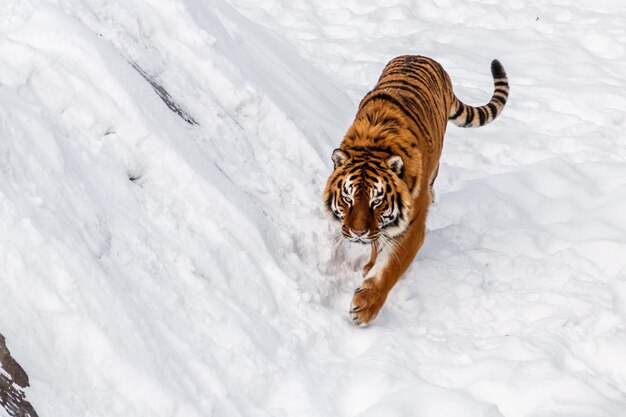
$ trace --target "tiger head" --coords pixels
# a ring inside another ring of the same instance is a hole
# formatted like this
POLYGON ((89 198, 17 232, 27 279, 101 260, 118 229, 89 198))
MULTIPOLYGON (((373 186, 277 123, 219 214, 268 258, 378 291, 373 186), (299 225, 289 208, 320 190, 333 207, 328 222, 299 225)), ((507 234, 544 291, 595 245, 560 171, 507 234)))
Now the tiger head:
POLYGON ((352 242, 371 243, 383 236, 391 238, 403 233, 408 226, 412 207, 412 200, 406 183, 402 180, 403 162, 401 156, 367 150, 348 150, 336 149, 333 153, 334 170, 327 183, 324 193, 324 204, 327 214, 334 220, 341 223, 341 230, 344 237, 352 242))

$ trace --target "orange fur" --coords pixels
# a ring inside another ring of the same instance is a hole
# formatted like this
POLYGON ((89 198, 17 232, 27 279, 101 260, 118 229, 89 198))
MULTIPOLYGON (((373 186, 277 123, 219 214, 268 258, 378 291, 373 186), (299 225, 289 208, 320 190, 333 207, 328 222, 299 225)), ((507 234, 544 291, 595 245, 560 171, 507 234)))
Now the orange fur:
POLYGON ((388 252, 385 263, 355 291, 350 310, 353 321, 359 325, 367 324, 376 317, 392 288, 409 266, 424 241, 426 216, 433 197, 432 186, 437 175, 447 121, 466 127, 476 127, 491 122, 502 110, 508 96, 508 82, 502 66, 496 60, 492 63, 495 91, 489 103, 480 107, 466 106, 455 97, 448 75, 439 64, 428 58, 417 56, 401 56, 389 62, 374 88, 362 100, 353 123, 345 135, 342 144, 333 154, 335 168, 328 181, 324 193, 325 207, 330 217, 340 223, 343 236, 352 241, 372 244, 372 251, 369 262, 364 268, 364 275, 368 274, 376 261, 379 247, 388 252))

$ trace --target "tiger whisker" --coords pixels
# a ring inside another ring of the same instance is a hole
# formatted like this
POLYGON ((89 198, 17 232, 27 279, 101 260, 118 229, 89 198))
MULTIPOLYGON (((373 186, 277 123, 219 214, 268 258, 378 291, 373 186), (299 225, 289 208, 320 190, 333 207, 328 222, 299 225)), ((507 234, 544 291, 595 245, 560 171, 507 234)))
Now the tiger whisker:
POLYGON ((335 253, 339 251, 345 243, 346 240, 340 232, 338 232, 331 237, 333 244, 333 250, 335 253))
POLYGON ((388 255, 391 257, 399 264, 400 260, 397 254, 398 250, 398 243, 391 238, 384 234, 381 234, 380 239, 383 244, 383 248, 388 255))

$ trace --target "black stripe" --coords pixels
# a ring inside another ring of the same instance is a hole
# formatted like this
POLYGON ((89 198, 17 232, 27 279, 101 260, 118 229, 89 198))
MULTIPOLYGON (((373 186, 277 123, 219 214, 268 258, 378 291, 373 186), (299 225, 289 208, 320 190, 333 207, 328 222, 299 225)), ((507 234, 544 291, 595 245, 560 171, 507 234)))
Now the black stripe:
POLYGON ((437 80, 437 77, 435 77, 436 73, 438 72, 436 67, 434 65, 433 66, 431 61, 421 60, 419 64, 420 65, 412 66, 411 68, 417 71, 423 72, 425 75, 431 78, 435 81, 437 80))
POLYGON ((493 96, 491 100, 491 102, 496 101, 503 105, 506 104, 506 98, 499 96, 493 96))
MULTIPOLYGON (((426 119, 428 118, 424 114, 424 107, 420 106, 421 102, 419 104, 411 97, 407 97, 400 94, 400 97, 405 105, 407 105, 407 109, 414 110, 413 112, 416 117, 413 120, 422 133, 427 136, 429 132, 428 128, 418 117, 420 116, 426 119), (416 111, 420 109, 420 112, 416 111)), ((420 95, 415 98, 421 99, 420 95)), ((415 134, 412 130, 411 132, 415 134)))
POLYGON ((398 145, 399 150, 407 156, 407 158, 411 159, 412 155, 406 148, 400 145, 398 145))
POLYGON ((393 79, 391 80, 383 81, 376 86, 376 88, 400 88, 400 86, 391 85, 389 84, 393 84, 398 83, 403 85, 412 89, 416 95, 425 92, 425 91, 418 86, 409 82, 405 80, 399 79, 393 79))
MULTIPOLYGON (((392 124, 396 125, 399 123, 398 122, 397 118, 393 117, 386 117, 381 120, 379 120, 377 121, 377 125, 384 125, 382 126, 392 125, 392 124)), ((394 127, 396 126, 390 126, 390 128, 394 127)))
POLYGON ((490 110, 492 118, 495 119, 498 113, 496 105, 490 102, 485 106, 490 110))
POLYGON ((457 110, 454 115, 450 116, 449 115, 449 119, 455 119, 457 118, 463 113, 465 106, 463 103, 459 102, 459 106, 457 110))
POLYGON ((352 151, 363 152, 381 152, 391 154, 393 153, 389 147, 367 146, 354 146, 352 147, 346 148, 352 151))
POLYGON ((427 84, 427 81, 432 81, 432 77, 433 78, 431 73, 428 69, 423 66, 411 66, 409 67, 405 67, 405 70, 410 73, 413 74, 422 80, 423 83, 427 84))
POLYGON ((419 140, 422 137, 418 135, 412 128, 408 127, 408 129, 412 135, 417 139, 415 140, 419 140))
POLYGON ((446 74, 441 65, 434 61, 430 59, 426 58, 421 58, 420 60, 424 65, 429 67, 432 69, 431 73, 434 81, 435 81, 438 87, 441 82, 445 84, 446 74))
POLYGON ((486 110, 481 107, 476 108, 477 111, 479 116, 479 120, 480 126, 483 126, 485 124, 486 118, 486 110))
POLYGON ((368 162, 373 165, 377 168, 380 169, 384 169, 381 163, 375 160, 369 160, 368 162))
POLYGON ((432 72, 423 66, 414 66, 410 67, 405 67, 405 71, 415 75, 417 80, 418 79, 430 89, 434 91, 438 85, 437 79, 433 76, 432 72))
POLYGON ((408 73, 404 71, 398 70, 394 70, 387 72, 382 75, 378 83, 385 82, 383 79, 390 75, 399 75, 407 77, 423 83, 423 80, 419 77, 416 76, 412 73, 408 73))
POLYGON ((365 171, 370 172, 376 175, 378 174, 378 170, 377 170, 373 167, 371 167, 367 164, 366 163, 363 167, 363 168, 365 171))
POLYGON ((416 118, 409 111, 406 107, 401 104, 398 100, 391 96, 385 93, 379 92, 374 92, 374 94, 362 102, 360 107, 363 108, 371 101, 378 99, 387 101, 396 106, 400 110, 407 116, 418 126, 420 125, 416 118))
POLYGON ((508 89, 505 89, 499 88, 494 91, 494 95, 499 94, 503 95, 507 97, 508 97, 509 93, 508 89))
POLYGON ((377 177, 371 176, 367 174, 365 170, 363 172, 363 176, 366 180, 373 181, 377 179, 377 177))
POLYGON ((443 89, 446 75, 442 67, 431 59, 420 56, 408 56, 406 57, 393 59, 385 68, 379 80, 380 82, 388 74, 401 74, 414 79, 418 80, 432 90, 443 89), (418 75, 414 77, 412 74, 418 75))
POLYGON ((474 108, 470 106, 466 106, 467 112, 467 114, 465 122, 465 126, 470 126, 474 118, 474 108))
MULTIPOLYGON (((385 87, 382 88, 392 88, 394 89, 408 92, 415 96, 420 97, 419 93, 423 92, 421 91, 417 91, 414 89, 410 87, 405 86, 401 86, 397 85, 399 86, 385 87)), ((377 85, 377 89, 379 88, 377 85)))
POLYGON ((497 87, 501 86, 505 86, 507 87, 509 86, 508 81, 498 81, 493 84, 497 87))

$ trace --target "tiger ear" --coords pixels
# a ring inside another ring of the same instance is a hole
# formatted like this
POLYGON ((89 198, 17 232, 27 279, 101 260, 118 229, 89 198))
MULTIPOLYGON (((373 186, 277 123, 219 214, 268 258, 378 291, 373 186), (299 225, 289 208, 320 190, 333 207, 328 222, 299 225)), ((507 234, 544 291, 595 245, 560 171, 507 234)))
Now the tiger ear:
POLYGON ((402 176, 403 166, 403 162, 402 158, 398 155, 393 155, 387 159, 386 162, 387 166, 400 177, 402 176))
POLYGON ((348 158, 348 156, 346 152, 340 149, 335 149, 332 155, 332 159, 334 163, 334 167, 335 169, 343 165, 348 158))

